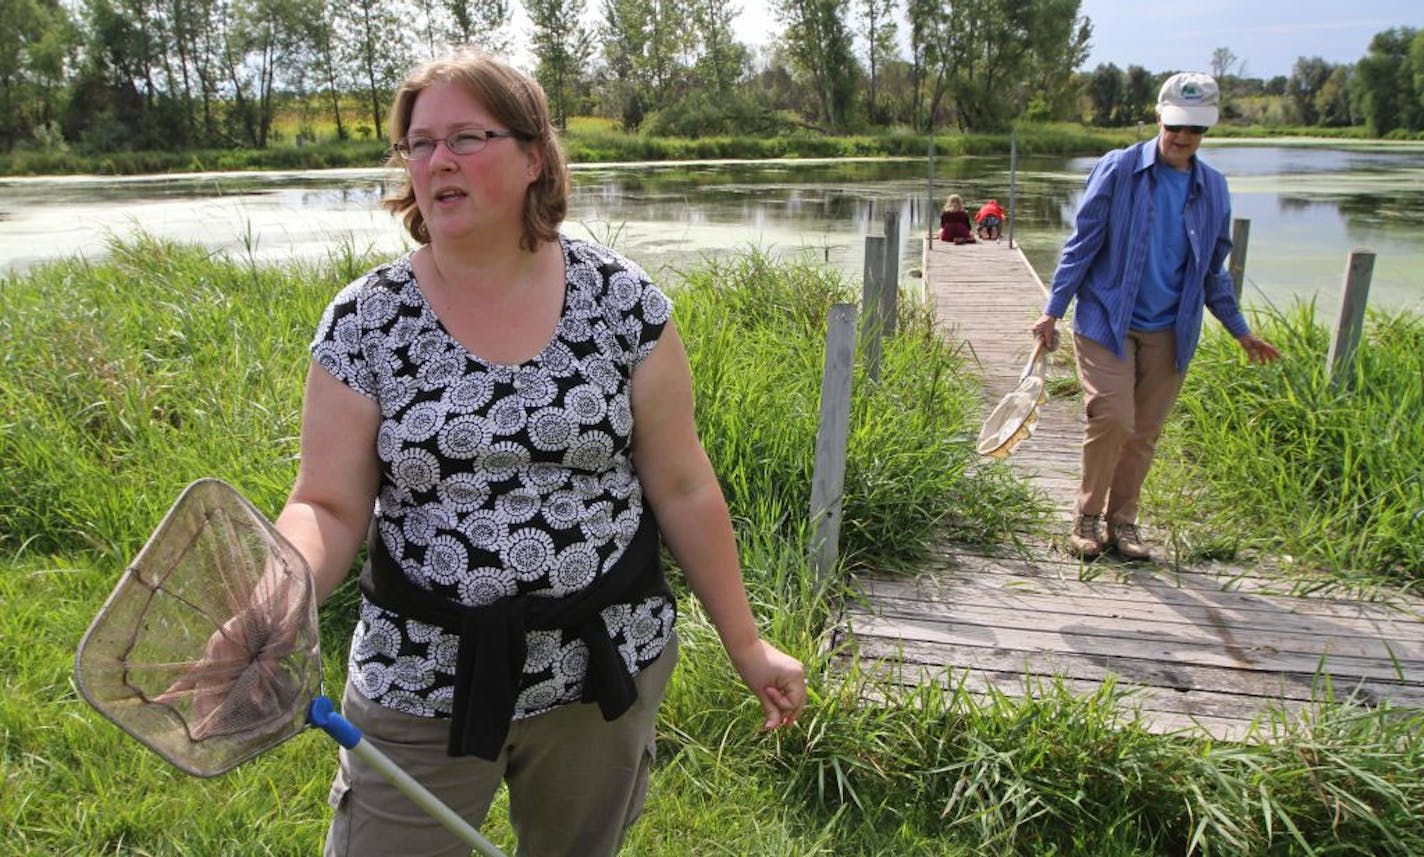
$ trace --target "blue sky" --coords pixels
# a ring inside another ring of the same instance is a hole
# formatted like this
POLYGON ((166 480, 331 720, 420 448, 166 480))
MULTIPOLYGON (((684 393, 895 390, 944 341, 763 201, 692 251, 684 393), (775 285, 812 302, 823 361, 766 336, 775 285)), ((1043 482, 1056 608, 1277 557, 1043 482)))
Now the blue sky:
POLYGON ((1133 63, 1154 71, 1189 69, 1209 71, 1212 51, 1225 46, 1245 63, 1244 74, 1255 78, 1289 74, 1298 56, 1319 56, 1331 63, 1352 63, 1366 54, 1371 37, 1387 28, 1405 26, 1424 30, 1424 4, 1417 0, 1366 0, 1362 2, 1325 2, 1314 0, 1182 0, 1175 2, 1109 0, 1081 0, 1081 12, 1094 22, 1093 48, 1086 69, 1110 62, 1124 68, 1133 63))
MULTIPOLYGON (((1365 55, 1371 36, 1396 25, 1424 29, 1424 3, 1419 0, 1363 0, 1326 2, 1322 0, 1157 0, 1081 0, 1080 12, 1094 21, 1093 48, 1085 69, 1110 61, 1123 68, 1136 63, 1154 72, 1177 68, 1209 71, 1212 51, 1225 46, 1246 63, 1243 72, 1248 76, 1268 78, 1275 75, 1288 75, 1298 56, 1319 56, 1331 63, 1351 63, 1365 55)), ((764 44, 782 29, 770 12, 771 0, 730 0, 743 9, 737 21, 737 37, 748 44, 764 44)))

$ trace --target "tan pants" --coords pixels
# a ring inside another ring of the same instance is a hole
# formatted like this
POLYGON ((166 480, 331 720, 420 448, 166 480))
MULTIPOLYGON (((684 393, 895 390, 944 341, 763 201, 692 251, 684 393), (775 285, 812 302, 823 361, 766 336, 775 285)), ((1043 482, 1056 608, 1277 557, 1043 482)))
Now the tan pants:
MULTIPOLYGON (((656 715, 677 659, 676 636, 661 656, 635 678, 639 699, 617 721, 605 722, 596 704, 569 704, 538 716, 513 720, 504 749, 495 761, 446 755, 449 720, 410 716, 370 702, 347 686, 342 712, 372 744, 474 826, 480 826, 502 781, 508 785, 511 823, 517 833, 519 857, 614 855, 642 808, 654 755, 656 715)), ((325 857, 465 857, 472 851, 374 771, 341 750, 340 766, 329 797, 334 813, 324 850, 325 857)))
POLYGON ((1110 349, 1077 334, 1074 338, 1079 377, 1084 391, 1085 422, 1077 514, 1105 515, 1110 523, 1136 523, 1141 489, 1152 462, 1161 430, 1179 394, 1185 375, 1175 370, 1176 349, 1173 329, 1149 332, 1131 331, 1126 338, 1124 359, 1116 356, 1110 349))

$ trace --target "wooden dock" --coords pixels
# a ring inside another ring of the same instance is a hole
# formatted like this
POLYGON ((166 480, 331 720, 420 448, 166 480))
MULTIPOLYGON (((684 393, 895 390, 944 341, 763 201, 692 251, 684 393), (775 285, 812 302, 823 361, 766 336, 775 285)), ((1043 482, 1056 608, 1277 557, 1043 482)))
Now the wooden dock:
MULTIPOLYGON (((1003 240, 956 246, 937 241, 924 254, 925 291, 948 338, 964 345, 971 363, 981 371, 986 411, 1016 386, 1035 345, 1029 327, 1042 313, 1046 289, 1021 251, 1003 240)), ((1069 523, 1076 490, 1081 431, 1078 402, 1052 401, 1042 408, 1032 437, 1016 446, 1009 465, 1054 501, 1065 528, 1069 523)), ((1050 377, 1074 374, 1073 366, 1065 362, 1068 348, 1051 355, 1050 377)), ((1063 336, 1072 336, 1066 324, 1061 326, 1063 336)))
MULTIPOLYGON (((1274 713, 1295 717, 1327 693, 1373 705, 1424 708, 1424 603, 1413 598, 1371 603, 1326 588, 1303 596, 1252 570, 1209 563, 1190 567, 1100 559, 1087 565, 1065 554, 1048 538, 1028 537, 1027 549, 1007 556, 946 543, 914 579, 871 571, 859 578, 859 597, 844 607, 835 640, 843 654, 908 683, 937 682, 983 693, 993 688, 1012 696, 1034 693, 1055 680, 1084 695, 1113 680, 1148 728, 1162 732, 1190 729, 1224 740, 1270 738, 1252 726, 1274 713)), ((925 287, 946 336, 962 344, 983 375, 985 412, 1016 383, 1033 345, 1028 328, 1041 312, 1045 288, 1021 252, 1006 241, 954 246, 936 241, 924 254, 925 287)), ((1078 472, 1081 400, 1076 396, 1044 405, 1036 433, 1016 447, 1008 465, 1050 498, 1063 531, 1070 522, 1078 472)), ((1072 375, 1072 366, 1060 363, 1049 373, 1072 375)))

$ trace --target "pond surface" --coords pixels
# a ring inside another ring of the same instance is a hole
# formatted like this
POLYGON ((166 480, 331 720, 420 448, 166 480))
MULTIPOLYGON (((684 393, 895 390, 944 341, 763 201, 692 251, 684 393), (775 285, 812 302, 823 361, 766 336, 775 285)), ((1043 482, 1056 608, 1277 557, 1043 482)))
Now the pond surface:
MULTIPOLYGON (((1007 206, 1011 192, 1008 157, 967 157, 936 159, 933 192, 924 159, 576 166, 574 195, 565 231, 609 242, 655 273, 690 266, 701 258, 749 247, 830 263, 858 282, 866 234, 879 234, 887 210, 900 213, 902 273, 920 268, 921 240, 948 192, 960 192, 971 209, 992 196, 1007 206)), ((395 174, 375 169, 298 172, 219 173, 123 178, 0 179, 0 271, 17 272, 48 260, 77 254, 100 259, 111 241, 141 231, 261 260, 318 259, 343 247, 392 255, 412 246, 398 223, 377 205, 395 174)), ((1316 300, 1322 316, 1334 315, 1349 251, 1363 248, 1377 253, 1370 297, 1372 307, 1424 309, 1424 146, 1374 150, 1225 144, 1203 148, 1203 156, 1230 178, 1234 216, 1251 220, 1245 300, 1284 307, 1296 299, 1316 300)), ((1012 190, 1017 210, 1013 233, 1045 281, 1050 278, 1094 158, 1021 158, 1012 190)))

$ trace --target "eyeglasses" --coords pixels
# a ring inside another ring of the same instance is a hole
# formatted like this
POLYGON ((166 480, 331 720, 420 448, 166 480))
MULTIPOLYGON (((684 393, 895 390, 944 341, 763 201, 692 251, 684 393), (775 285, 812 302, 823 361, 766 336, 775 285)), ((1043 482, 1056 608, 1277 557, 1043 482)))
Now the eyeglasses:
POLYGON ((443 139, 424 137, 408 137, 393 143, 392 150, 406 161, 423 161, 432 157, 439 143, 443 142, 452 154, 465 155, 473 154, 483 149, 491 138, 512 138, 526 140, 527 136, 514 131, 471 128, 455 132, 443 139))
POLYGON ((1172 125, 1168 124, 1162 126, 1164 130, 1173 133, 1182 133, 1184 132, 1196 135, 1203 135, 1209 130, 1209 126, 1195 125, 1172 125))

